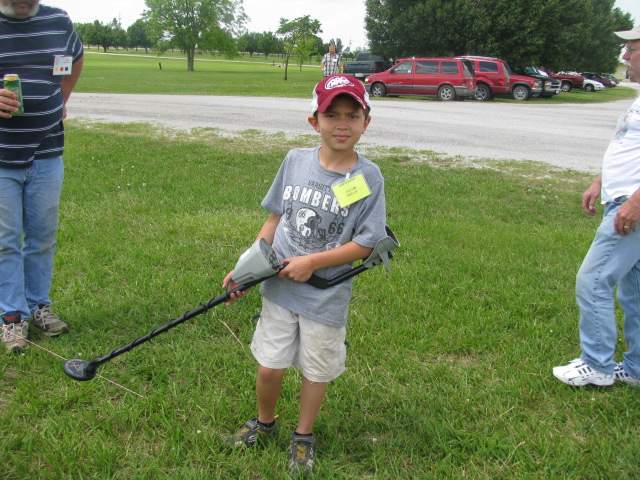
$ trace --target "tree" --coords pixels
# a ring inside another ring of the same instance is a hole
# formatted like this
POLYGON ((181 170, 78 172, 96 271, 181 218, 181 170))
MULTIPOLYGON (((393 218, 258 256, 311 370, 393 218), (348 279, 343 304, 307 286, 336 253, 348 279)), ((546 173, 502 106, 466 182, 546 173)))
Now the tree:
POLYGON ((90 35, 91 39, 89 42, 97 45, 103 48, 103 52, 107 52, 109 47, 114 46, 114 39, 111 30, 108 25, 103 24, 97 20, 95 20, 90 31, 90 35))
POLYGON ((250 56, 259 51, 258 43, 259 43, 260 34, 255 32, 247 32, 240 36, 237 41, 237 45, 238 49, 242 52, 248 52, 250 56))
POLYGON ((322 48, 322 41, 318 36, 312 35, 301 37, 296 46, 295 53, 297 57, 300 71, 302 71, 302 66, 307 59, 314 53, 319 51, 318 50, 322 48))
POLYGON ((266 58, 268 56, 272 53, 278 53, 282 52, 282 43, 280 39, 275 36, 273 32, 264 32, 258 36, 258 50, 265 55, 266 58))
POLYGON ((302 47, 304 49, 309 38, 315 36, 321 32, 320 22, 307 15, 290 20, 283 18, 280 19, 280 26, 277 32, 283 42, 285 61, 284 81, 288 80, 288 66, 290 57, 302 47))
POLYGON ((329 43, 325 44, 323 44, 322 49, 323 53, 327 51, 330 44, 334 44, 336 47, 336 52, 340 54, 342 54, 344 50, 343 41, 339 38, 335 38, 337 39, 330 39, 329 43))
POLYGON ((193 71, 196 48, 214 50, 218 45, 228 49, 232 42, 232 35, 238 33, 245 21, 246 16, 242 7, 242 0, 145 0, 146 7, 145 17, 151 25, 159 31, 163 32, 165 39, 169 39, 187 55, 187 71, 193 71))
POLYGON ((91 23, 74 23, 74 28, 76 32, 84 44, 89 45, 88 37, 90 36, 89 31, 91 27, 91 23))
POLYGON ((156 44, 159 38, 150 28, 148 22, 144 19, 141 18, 128 27, 127 32, 129 46, 136 48, 144 48, 146 52, 156 44))
POLYGON ((394 58, 413 55, 440 55, 475 54, 501 57, 517 65, 544 65, 552 69, 571 68, 581 70, 611 71, 620 51, 620 43, 612 33, 616 30, 630 29, 633 25, 630 16, 613 7, 616 0, 366 0, 366 26, 372 52, 394 58))
POLYGON ((112 45, 116 47, 125 48, 128 46, 128 39, 126 31, 122 28, 121 23, 118 19, 114 18, 111 23, 106 26, 108 33, 111 37, 112 45))

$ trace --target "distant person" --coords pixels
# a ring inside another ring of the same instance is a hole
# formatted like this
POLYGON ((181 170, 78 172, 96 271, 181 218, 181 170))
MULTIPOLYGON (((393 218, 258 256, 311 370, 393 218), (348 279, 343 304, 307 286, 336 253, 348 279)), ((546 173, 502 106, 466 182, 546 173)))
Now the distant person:
MULTIPOLYGON (((587 385, 608 386, 617 381, 640 387, 640 230, 638 223, 640 219, 640 96, 620 118, 615 135, 603 157, 602 173, 582 195, 582 210, 591 215, 595 214, 595 203, 601 195, 604 215, 590 248, 577 275, 576 292, 577 302, 580 312, 580 336, 581 356, 564 366, 555 367, 552 372, 557 379, 571 386, 583 386, 587 385), (616 363, 614 358, 617 340, 614 294, 616 287, 619 302, 624 312, 624 333, 627 349, 622 362, 616 363)), ((634 30, 617 32, 617 36, 627 41, 623 58, 627 62, 631 81, 640 83, 640 28, 634 30)))
POLYGON ((52 311, 50 295, 60 196, 63 178, 63 161, 65 105, 80 75, 83 63, 83 46, 68 15, 62 10, 41 5, 38 0, 0 0, 0 81, 8 74, 17 74, 21 81, 24 114, 19 114, 18 96, 4 84, 0 91, 0 319, 3 343, 9 352, 19 351, 25 347, 30 323, 43 330, 46 335, 55 336, 67 331, 69 327, 52 311))
MULTIPOLYGON (((262 204, 269 214, 258 235, 272 245, 285 267, 277 276, 263 283, 261 315, 252 340, 251 350, 258 364, 256 381, 257 415, 246 422, 228 441, 235 446, 253 446, 258 440, 272 437, 276 431, 276 406, 286 368, 297 366, 302 374, 299 419, 291 438, 290 470, 307 472, 312 469, 315 456, 315 442, 313 427, 328 385, 344 371, 346 355, 345 341, 348 310, 352 287, 350 280, 324 290, 317 289, 305 282, 315 273, 322 277, 331 278, 345 271, 346 266, 369 255, 377 242, 386 237, 386 216, 383 177, 376 165, 355 151, 354 147, 369 125, 370 104, 364 87, 354 76, 336 75, 324 79, 315 86, 309 123, 320 134, 320 147, 291 150, 286 156, 262 204), (340 188, 349 178, 355 194, 338 201, 340 188)), ((230 271, 222 282, 226 288, 233 287, 230 271)))
POLYGON ((336 44, 332 41, 329 45, 329 51, 323 57, 321 61, 321 67, 324 77, 334 75, 342 72, 341 55, 336 52, 336 44))

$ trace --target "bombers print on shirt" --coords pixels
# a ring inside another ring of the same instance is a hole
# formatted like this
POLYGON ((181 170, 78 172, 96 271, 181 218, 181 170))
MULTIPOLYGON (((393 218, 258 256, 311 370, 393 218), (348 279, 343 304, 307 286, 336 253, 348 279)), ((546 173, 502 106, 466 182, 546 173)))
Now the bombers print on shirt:
MULTIPOLYGON (((330 250, 351 241, 365 247, 372 247, 385 236, 386 215, 384 193, 384 180, 378 166, 359 154, 351 174, 362 173, 372 194, 344 208, 340 207, 331 187, 346 178, 345 174, 329 171, 322 167, 319 160, 319 147, 291 150, 285 158, 262 204, 264 208, 280 216, 273 243, 273 248, 280 259, 330 250)), ((271 301, 296 313, 319 322, 339 327, 345 325, 351 290, 351 280, 326 290, 317 289, 305 283, 300 283, 275 277, 263 283, 263 295, 271 301)), ((319 270, 314 274, 328 279, 351 267, 343 265, 319 270)))
POLYGON ((344 230, 345 221, 350 209, 340 207, 329 185, 319 183, 313 180, 309 180, 307 185, 285 185, 283 195, 284 208, 283 223, 282 227, 290 247, 301 255, 332 249, 340 245, 339 240, 344 230))

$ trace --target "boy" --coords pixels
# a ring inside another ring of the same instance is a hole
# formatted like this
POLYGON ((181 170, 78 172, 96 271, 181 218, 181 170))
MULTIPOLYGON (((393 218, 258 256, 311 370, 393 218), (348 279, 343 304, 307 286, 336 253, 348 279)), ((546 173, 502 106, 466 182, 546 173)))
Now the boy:
MULTIPOLYGON (((319 290, 305 283, 313 273, 322 277, 332 277, 348 269, 351 262, 368 256, 377 242, 386 236, 385 227, 386 219, 383 178, 378 167, 355 151, 354 147, 370 123, 370 105, 366 90, 356 78, 348 75, 334 75, 323 79, 314 87, 310 125, 321 135, 320 147, 291 150, 285 158, 262 204, 270 213, 257 236, 270 242, 285 266, 278 276, 264 282, 262 287, 263 305, 251 346, 252 352, 258 363, 256 386, 258 415, 245 423, 229 440, 235 446, 253 446, 258 437, 268 437, 276 432, 275 410, 285 370, 293 364, 300 369, 303 377, 300 398, 300 416, 291 441, 290 469, 311 471, 315 457, 314 422, 321 406, 328 384, 344 371, 346 354, 345 343, 347 312, 352 288, 350 280, 325 290, 319 290), (353 188, 345 189, 347 179, 353 188)), ((222 282, 225 288, 232 288, 231 271, 222 282)))

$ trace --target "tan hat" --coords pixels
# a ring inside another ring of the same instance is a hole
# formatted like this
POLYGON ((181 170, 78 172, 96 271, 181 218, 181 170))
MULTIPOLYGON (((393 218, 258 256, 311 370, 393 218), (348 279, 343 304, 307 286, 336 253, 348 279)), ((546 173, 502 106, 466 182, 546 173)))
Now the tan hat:
POLYGON ((629 41, 640 40, 640 27, 635 27, 635 29, 630 30, 626 31, 622 31, 614 32, 618 37, 624 40, 629 41))

